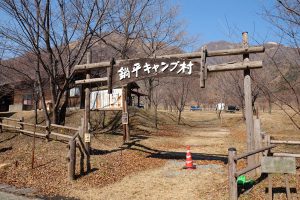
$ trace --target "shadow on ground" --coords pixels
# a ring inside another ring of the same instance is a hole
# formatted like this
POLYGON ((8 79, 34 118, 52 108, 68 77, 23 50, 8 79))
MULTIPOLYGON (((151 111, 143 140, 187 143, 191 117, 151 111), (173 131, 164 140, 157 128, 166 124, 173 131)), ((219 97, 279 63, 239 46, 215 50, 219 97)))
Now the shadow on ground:
MULTIPOLYGON (((147 136, 139 136, 141 135, 132 137, 132 141, 127 143, 125 143, 120 147, 116 149, 110 150, 106 150, 92 149, 91 151, 91 155, 104 155, 120 151, 127 150, 125 149, 130 150, 139 151, 150 154, 150 155, 146 156, 150 158, 167 159, 173 159, 182 160, 186 158, 186 152, 184 152, 164 151, 148 147, 139 143, 141 141, 150 138, 147 136)), ((193 155, 193 160, 203 160, 216 161, 220 161, 224 163, 225 165, 227 162, 227 155, 218 154, 214 154, 198 153, 193 152, 192 157, 193 155)))

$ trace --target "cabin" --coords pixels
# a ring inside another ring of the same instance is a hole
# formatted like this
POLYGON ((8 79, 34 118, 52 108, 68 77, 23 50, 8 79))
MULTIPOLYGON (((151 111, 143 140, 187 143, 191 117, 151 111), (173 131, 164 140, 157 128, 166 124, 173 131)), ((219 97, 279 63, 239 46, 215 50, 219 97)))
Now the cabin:
MULTIPOLYGON (((23 81, 19 81, 12 84, 5 84, 0 87, 4 88, 10 88, 5 95, 0 96, 0 112, 13 112, 34 110, 34 98, 33 83, 23 81)), ((96 86, 91 86, 92 89, 90 101, 91 109, 94 110, 99 110, 122 109, 122 89, 118 88, 114 89, 112 94, 108 94, 108 90, 104 88, 94 87, 96 86)), ((69 96, 68 107, 73 108, 84 109, 85 94, 83 86, 76 86, 69 89, 69 96)), ((140 87, 136 83, 132 83, 130 86, 130 90, 128 90, 128 105, 131 106, 142 107, 140 101, 141 103, 141 97, 147 96, 138 91, 140 87)), ((44 83, 44 87, 47 109, 51 109, 51 101, 50 88, 46 88, 45 86, 48 85, 46 81, 44 83)), ((38 109, 42 110, 42 105, 40 101, 38 104, 38 109)))

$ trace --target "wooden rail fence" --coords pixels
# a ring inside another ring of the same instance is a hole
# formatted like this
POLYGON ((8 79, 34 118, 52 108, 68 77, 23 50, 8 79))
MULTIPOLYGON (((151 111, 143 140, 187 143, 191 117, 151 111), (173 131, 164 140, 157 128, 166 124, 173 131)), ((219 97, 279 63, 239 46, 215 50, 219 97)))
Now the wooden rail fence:
MULTIPOLYGON (((270 135, 264 134, 266 138, 268 138, 267 140, 268 144, 286 145, 300 145, 300 141, 284 140, 277 140, 271 139, 270 135)), ((300 154, 283 152, 272 152, 272 155, 275 156, 291 157, 300 158, 300 154)))
POLYGON ((83 123, 77 128, 68 126, 64 126, 55 124, 49 124, 49 126, 44 125, 34 124, 24 122, 24 118, 22 116, 20 119, 14 118, 0 117, 0 133, 2 133, 4 128, 9 128, 20 132, 21 133, 29 134, 30 135, 44 137, 48 139, 50 135, 63 138, 68 140, 68 153, 67 157, 68 165, 68 176, 69 180, 75 180, 76 176, 76 147, 79 151, 80 155, 80 175, 84 175, 84 160, 86 160, 86 171, 89 172, 91 168, 90 159, 90 155, 82 139, 83 135, 83 123), (25 130, 25 126, 28 127, 34 127, 40 129, 37 131, 25 130), (63 133, 59 133, 60 130, 63 133), (67 132, 69 134, 63 134, 67 132))
POLYGON ((252 165, 249 165, 245 168, 238 171, 237 168, 237 162, 242 159, 246 159, 250 156, 263 152, 268 151, 273 148, 277 146, 275 145, 271 145, 264 147, 238 155, 237 156, 237 152, 235 148, 229 148, 228 151, 228 169, 229 189, 229 199, 232 200, 236 200, 238 199, 238 195, 237 178, 242 175, 247 173, 260 167, 261 166, 261 162, 256 163, 252 165))

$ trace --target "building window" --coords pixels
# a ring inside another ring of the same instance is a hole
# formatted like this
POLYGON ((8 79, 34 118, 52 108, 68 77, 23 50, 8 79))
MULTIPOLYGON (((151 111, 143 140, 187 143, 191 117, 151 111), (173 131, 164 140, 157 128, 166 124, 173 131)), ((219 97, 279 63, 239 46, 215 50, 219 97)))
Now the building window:
POLYGON ((27 94, 23 96, 23 105, 33 105, 33 100, 32 102, 33 97, 32 99, 32 94, 27 94))
POLYGON ((75 88, 71 88, 69 93, 70 95, 70 97, 75 97, 80 96, 80 91, 79 87, 73 87, 75 88))

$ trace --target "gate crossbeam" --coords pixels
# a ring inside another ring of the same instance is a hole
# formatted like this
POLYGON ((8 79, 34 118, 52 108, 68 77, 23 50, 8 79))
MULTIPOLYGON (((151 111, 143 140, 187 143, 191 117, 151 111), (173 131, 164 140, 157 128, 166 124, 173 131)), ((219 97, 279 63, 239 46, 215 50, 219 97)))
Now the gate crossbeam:
MULTIPOLYGON (((253 46, 255 47, 241 48, 231 49, 212 51, 207 51, 206 57, 231 56, 234 55, 242 55, 246 53, 263 53, 265 50, 264 46, 253 46)), ((76 65, 74 69, 76 71, 88 70, 100 68, 107 68, 111 65, 110 61, 104 61, 106 62, 92 63, 86 64, 76 65)), ((192 59, 201 58, 202 54, 202 52, 195 52, 191 53, 175 54, 167 55, 157 56, 154 58, 181 58, 192 59)), ((116 66, 125 61, 133 61, 138 59, 128 59, 126 60, 116 60, 116 66)))

